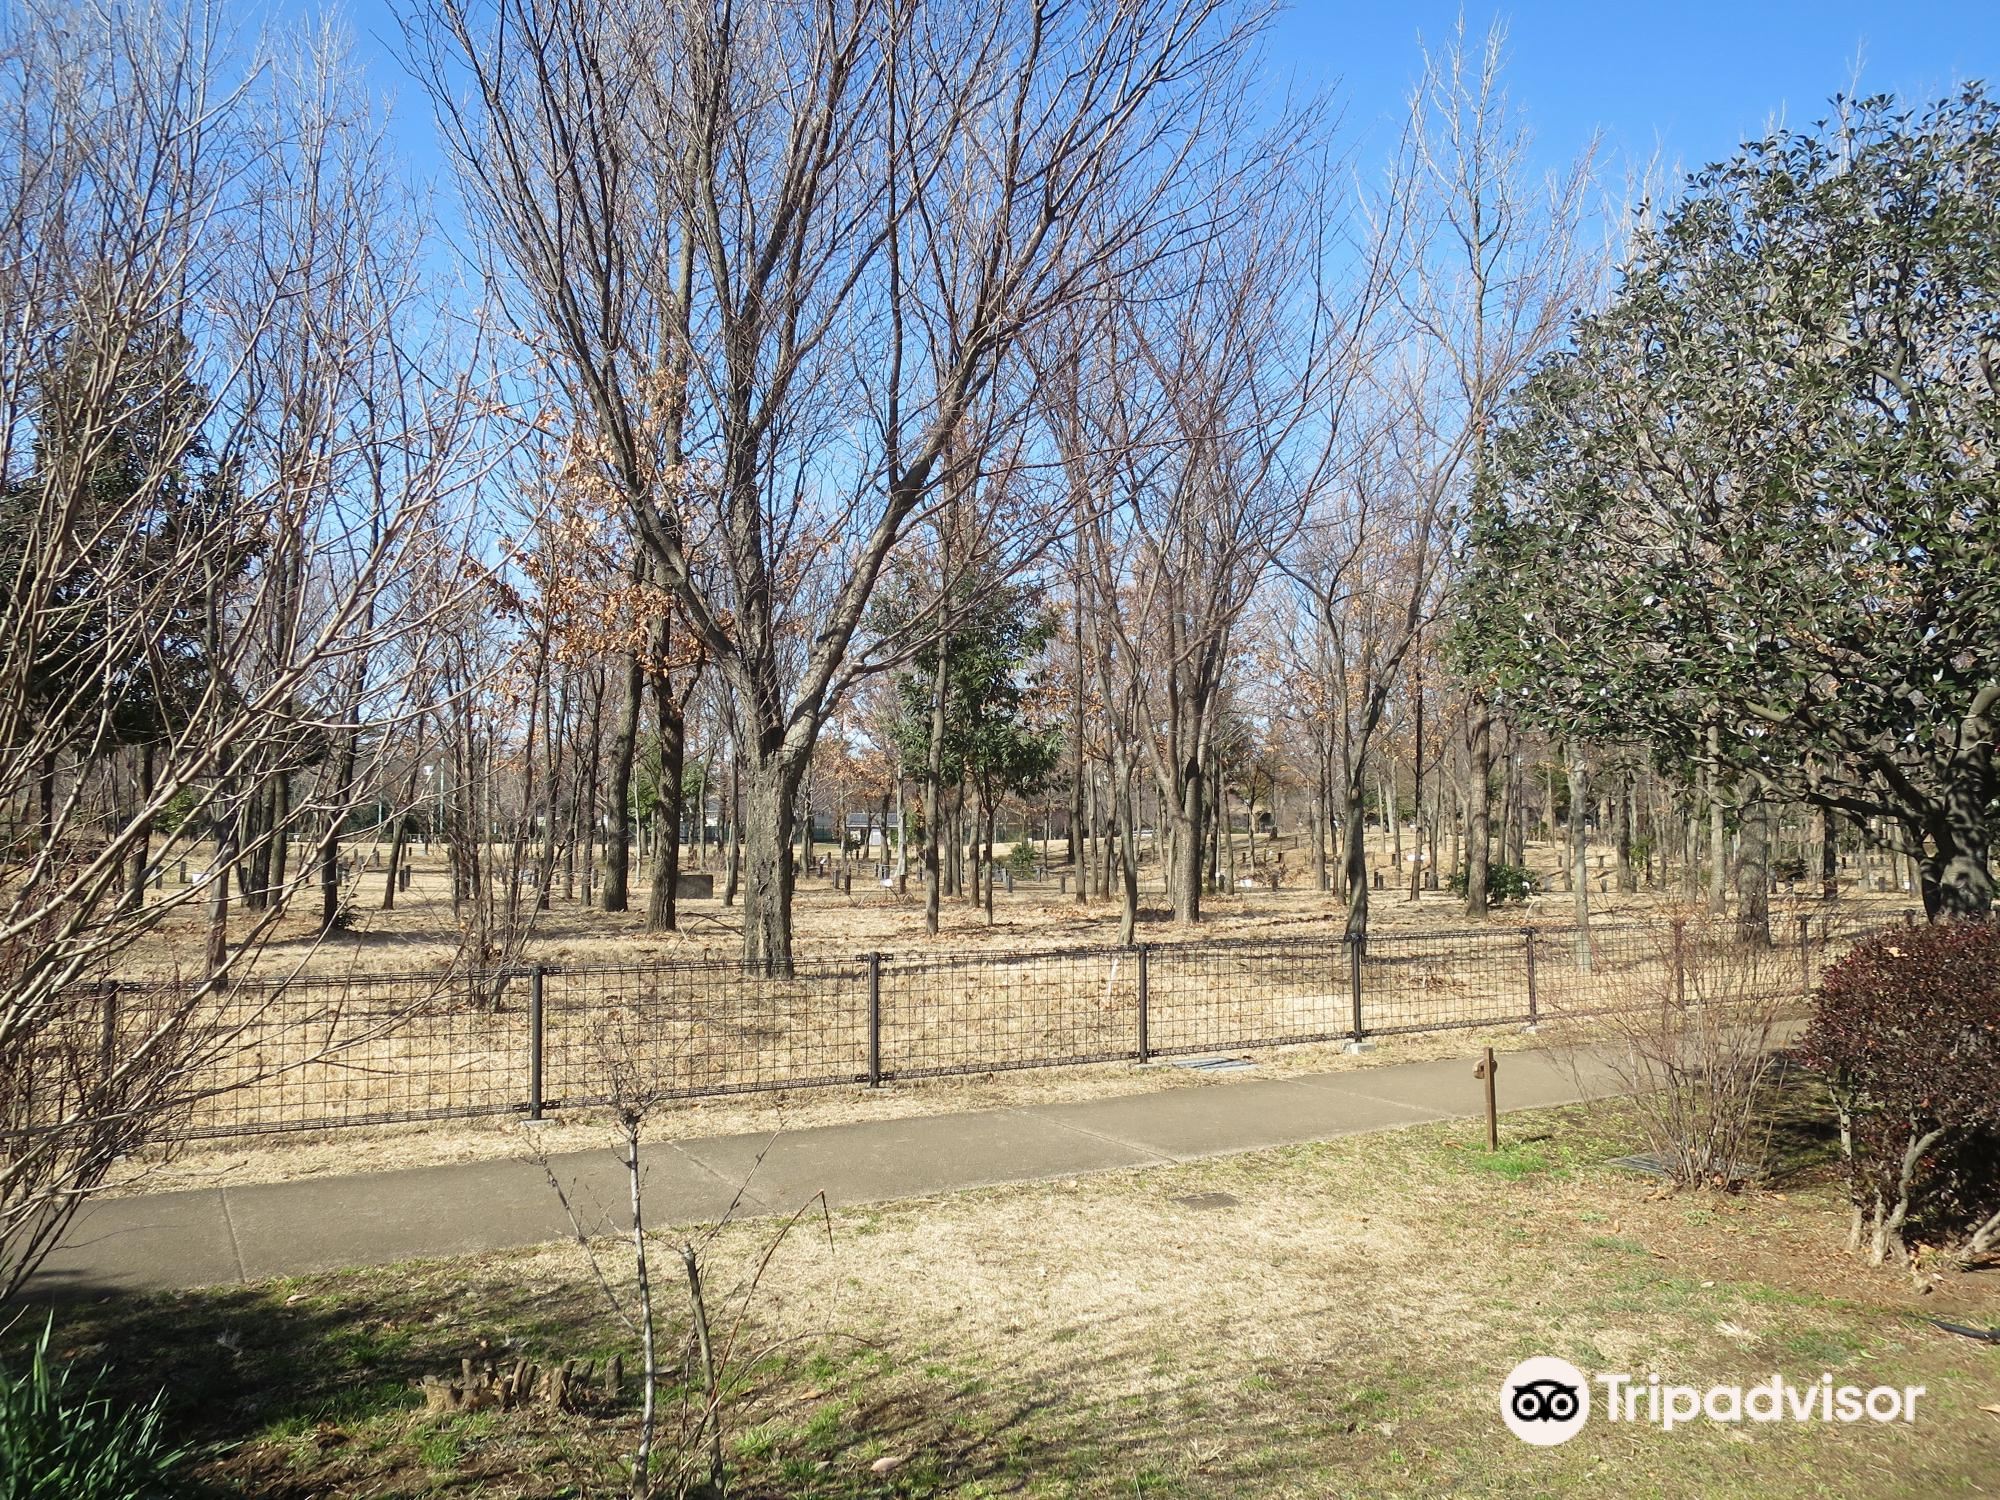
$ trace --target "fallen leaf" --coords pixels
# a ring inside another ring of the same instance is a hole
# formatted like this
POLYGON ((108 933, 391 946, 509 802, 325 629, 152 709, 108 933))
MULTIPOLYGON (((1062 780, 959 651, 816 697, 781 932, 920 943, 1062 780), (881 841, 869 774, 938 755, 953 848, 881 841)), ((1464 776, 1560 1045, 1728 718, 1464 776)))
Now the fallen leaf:
POLYGON ((871 1473, 879 1476, 888 1474, 904 1464, 907 1460, 902 1456, 885 1455, 872 1463, 870 1467, 871 1473))

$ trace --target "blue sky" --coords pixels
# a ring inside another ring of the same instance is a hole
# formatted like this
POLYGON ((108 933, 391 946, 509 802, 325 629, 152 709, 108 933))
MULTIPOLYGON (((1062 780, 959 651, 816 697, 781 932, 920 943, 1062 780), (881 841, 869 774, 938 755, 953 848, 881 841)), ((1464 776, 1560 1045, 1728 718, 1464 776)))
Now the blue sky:
MULTIPOLYGON (((1545 166, 1570 159, 1596 129, 1603 129, 1614 167, 1660 152, 1666 163, 1692 169, 1726 155, 1740 141, 1760 134, 1774 113, 1800 126, 1824 115, 1828 98, 1846 89, 1859 56, 1863 89, 1923 102, 1974 78, 2000 85, 2000 4, 1995 0, 1858 4, 1843 0, 1688 0, 1679 4, 1647 0, 1544 1, 1465 7, 1468 32, 1482 33, 1497 15, 1506 22, 1509 98, 1526 112, 1545 166)), ((1332 0, 1303 0, 1279 21, 1271 57, 1307 85, 1336 81, 1349 127, 1379 153, 1392 138, 1413 75, 1417 36, 1444 40, 1460 11, 1457 3, 1336 3, 1332 0)))
MULTIPOLYGON (((1659 156, 1664 165, 1691 169, 1726 155, 1777 115, 1801 125, 1824 114, 1830 96, 1846 88, 1859 58, 1862 88, 1922 103, 1974 78, 2000 85, 2000 0, 1906 0, 1868 5, 1846 0, 1524 0, 1512 5, 1466 5, 1467 30, 1480 35, 1496 16, 1507 23, 1507 90, 1533 129, 1540 164, 1552 168, 1570 160, 1595 130, 1604 131, 1608 185, 1614 189, 1625 165, 1659 156)), ((1415 70, 1418 38, 1444 40, 1461 8, 1455 0, 1355 4, 1354 0, 1301 0, 1279 18, 1268 49, 1273 88, 1334 86, 1356 162, 1369 176, 1390 147, 1415 70)), ((419 177, 431 177, 439 163, 426 107, 384 45, 397 31, 389 0, 349 0, 340 7, 379 89, 396 97, 399 146, 419 177)), ((272 0, 280 17, 313 10, 310 0, 272 0)))

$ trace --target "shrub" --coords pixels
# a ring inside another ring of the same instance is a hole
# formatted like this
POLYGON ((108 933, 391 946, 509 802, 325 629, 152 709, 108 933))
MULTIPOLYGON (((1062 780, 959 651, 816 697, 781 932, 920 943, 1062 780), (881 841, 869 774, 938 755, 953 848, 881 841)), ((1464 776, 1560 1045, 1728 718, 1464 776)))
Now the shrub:
POLYGON ((1608 1008, 1587 990, 1577 995, 1578 1011, 1571 1011, 1559 1000, 1548 1009, 1576 1037, 1601 1044, 1566 1054, 1582 1085, 1585 1070, 1607 1069, 1619 1085, 1606 1102, 1621 1113, 1634 1115, 1660 1172, 1677 1187, 1732 1189, 1760 1174, 1768 1149, 1780 1027, 1796 1009, 1802 985, 1798 950, 1741 942, 1727 919, 1698 915, 1676 922, 1675 936, 1661 934, 1658 963, 1634 976, 1630 1002, 1608 1008))
POLYGON ((1956 922, 1880 935, 1857 946, 1825 971, 1802 1051, 1828 1078, 1840 1110, 1843 1146, 1853 1210, 1852 1248, 1867 1244, 1872 1261, 1906 1263, 1912 1238, 1968 1263, 2000 1250, 2000 922, 1956 922))
POLYGON ((1036 847, 1031 838, 1023 837, 1012 844, 1007 864, 1017 880, 1032 878, 1035 874, 1038 862, 1036 847))
POLYGON ((105 1372, 83 1380, 73 1366, 50 1363, 51 1318, 37 1338, 26 1369, 17 1375, 0 1368, 0 1500, 139 1500, 169 1494, 169 1473, 190 1451, 168 1444, 160 1395, 138 1408, 104 1393, 105 1372))
MULTIPOLYGON (((1512 902, 1524 901, 1536 891, 1535 877, 1527 869, 1500 863, 1489 864, 1488 875, 1488 899, 1491 904, 1502 905, 1512 902)), ((1467 886, 1467 872, 1462 865, 1450 878, 1449 887, 1453 894, 1464 897, 1467 886)))

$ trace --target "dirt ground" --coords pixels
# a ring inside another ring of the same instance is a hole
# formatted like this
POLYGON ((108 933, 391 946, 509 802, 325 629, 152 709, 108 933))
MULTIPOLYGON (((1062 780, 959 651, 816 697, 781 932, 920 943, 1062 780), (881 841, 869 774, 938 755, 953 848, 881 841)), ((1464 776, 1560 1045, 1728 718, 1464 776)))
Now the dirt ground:
MULTIPOLYGON (((796 981, 756 981, 731 972, 738 915, 712 899, 685 902, 680 933, 646 934, 641 911, 609 914, 556 898, 522 960, 548 966, 545 1096, 559 1104, 537 1135, 557 1151, 601 1140, 599 1118, 580 1102, 602 1095, 606 1047, 689 1099, 669 1107, 667 1129, 688 1137, 1199 1085, 1202 1074, 1130 1063, 1137 1012, 1137 968, 1114 951, 1116 915, 1026 886, 996 898, 994 923, 963 902, 946 903, 944 931, 928 939, 917 903, 806 879, 797 906, 801 968, 796 981), (866 1071, 866 976, 854 955, 883 950, 881 1054, 891 1087, 859 1090, 847 1081, 866 1071), (648 965, 720 958, 717 972, 654 971, 648 965), (998 967, 959 960, 1025 952, 1043 956, 998 967)), ((430 992, 448 967, 457 951, 444 869, 419 853, 413 887, 390 912, 360 906, 354 931, 331 940, 281 933, 254 966, 265 982, 236 986, 219 1011, 237 1030, 204 1075, 231 1086, 200 1102, 178 1129, 204 1138, 146 1151, 113 1174, 119 1192, 444 1163, 519 1151, 526 1053, 523 985, 494 999, 430 992)), ((1334 1035, 1349 1028, 1344 966, 1301 955, 1338 937, 1345 908, 1319 892, 1281 889, 1213 899, 1199 928, 1153 920, 1141 932, 1150 943, 1262 940, 1268 950, 1157 949, 1150 994, 1151 1046, 1180 1054, 1224 1054, 1249 1042, 1334 1035)), ((1377 1060, 1454 1054, 1493 1036, 1513 1044, 1528 982, 1521 928, 1557 925, 1574 909, 1566 893, 1500 911, 1476 930, 1447 893, 1382 892, 1374 902, 1366 1025, 1381 1036, 1377 1060), (1457 1024, 1437 1036, 1396 1035, 1397 1028, 1457 1024)), ((1538 968, 1542 1007, 1551 1017, 1665 984, 1669 963, 1658 918, 1677 905, 1668 893, 1592 893, 1593 920, 1606 935, 1587 974, 1552 930, 1538 968)), ((178 913, 126 972, 171 972, 198 941, 193 913, 178 913)), ((1266 1072, 1345 1065, 1336 1043, 1249 1050, 1266 1072)), ((1845 928, 1894 919, 1900 897, 1847 895, 1830 913, 1845 928)), ((1778 898, 1773 930, 1790 933, 1792 908, 1828 918, 1828 905, 1778 898)), ((143 1033, 145 1010, 128 997, 122 1023, 143 1033)))
MULTIPOLYGON (((902 895, 873 879, 873 865, 857 867, 851 891, 836 890, 830 877, 801 875, 795 899, 796 951, 803 957, 845 958, 871 951, 902 953, 1026 950, 1116 943, 1117 905, 1098 898, 1084 905, 1054 880, 1024 881, 995 895, 993 920, 964 900, 946 900, 937 937, 925 934, 920 875, 902 895)), ((413 850, 411 890, 398 895, 393 911, 381 909, 386 848, 360 843, 352 851, 356 869, 349 886, 351 929, 329 940, 318 938, 313 893, 300 897, 249 970, 251 974, 325 976, 434 970, 460 956, 460 932, 441 851, 413 850)), ((559 882, 548 911, 536 913, 517 962, 553 965, 625 964, 733 956, 741 947, 740 907, 724 905, 722 877, 710 859, 717 895, 680 901, 678 932, 646 932, 644 866, 636 870, 630 911, 611 914, 563 896, 559 882)), ((1260 888, 1204 897, 1204 920, 1194 933, 1169 921, 1156 865, 1142 867, 1142 930, 1162 940, 1323 933, 1345 921, 1346 905, 1331 894, 1311 889, 1307 858, 1294 840, 1258 840, 1259 869, 1267 871, 1278 852, 1288 859, 1284 886, 1276 892, 1260 888)), ((181 906, 150 942, 123 958, 121 972, 157 978, 198 971, 205 939, 205 916, 191 906, 181 906)), ((1455 930, 1467 926, 1462 900, 1443 890, 1424 891, 1415 902, 1392 882, 1371 899, 1371 929, 1386 932, 1455 930)), ((1529 863, 1550 890, 1524 904, 1495 909, 1492 925, 1565 925, 1573 920, 1574 896, 1556 887, 1563 854, 1545 845, 1530 845, 1529 863)), ((1687 904, 1683 891, 1598 891, 1596 884, 1615 886, 1610 850, 1592 847, 1591 913, 1617 919, 1687 904)), ((1850 882, 1842 905, 1894 913, 1912 905, 1907 893, 1866 894, 1850 882)), ((1773 910, 1818 904, 1780 893, 1773 910)), ((1388 868, 1393 854, 1385 847, 1371 850, 1376 868, 1388 868)), ((234 928, 246 931, 252 915, 236 910, 234 928)), ((188 851, 191 872, 206 854, 203 847, 188 851)), ((171 899, 179 889, 171 872, 162 895, 171 899)), ((178 849, 163 866, 178 871, 178 849)))
MULTIPOLYGON (((1985 1275, 1946 1275, 1925 1287, 1847 1256, 1822 1109, 1808 1107, 1780 1130, 1776 1175, 1744 1194, 1671 1194, 1606 1162, 1634 1146, 1632 1121, 1614 1105, 1508 1117, 1501 1152, 1488 1156, 1476 1127, 1441 1125, 1204 1163, 956 1195, 806 1219, 775 1245, 770 1223, 733 1224, 707 1244, 707 1279, 730 1364, 724 1450, 734 1496, 795 1500, 1306 1496, 1538 1495, 1922 1497, 1991 1494, 2000 1457, 2000 1369, 1993 1351, 1926 1321, 2000 1322, 2000 1293, 1985 1275), (1535 1353, 1695 1386, 1769 1379, 1925 1387, 1916 1423, 1651 1425, 1590 1423, 1564 1447, 1534 1450, 1512 1439, 1498 1420, 1499 1383, 1517 1361, 1535 1353)), ((636 1431, 634 1391, 566 1416, 535 1409, 426 1417, 412 1382, 472 1358, 637 1358, 636 1340, 609 1314, 580 1249, 570 1246, 75 1309, 59 1325, 59 1346, 77 1358, 113 1357, 133 1390, 167 1387, 186 1434, 207 1444, 200 1476, 221 1491, 270 1497, 610 1494, 636 1431)), ((688 1325, 671 1233, 660 1237, 669 1456, 706 1454, 682 1439, 693 1392, 681 1380, 688 1325)), ((616 1296, 630 1302, 629 1245, 597 1246, 616 1296)))

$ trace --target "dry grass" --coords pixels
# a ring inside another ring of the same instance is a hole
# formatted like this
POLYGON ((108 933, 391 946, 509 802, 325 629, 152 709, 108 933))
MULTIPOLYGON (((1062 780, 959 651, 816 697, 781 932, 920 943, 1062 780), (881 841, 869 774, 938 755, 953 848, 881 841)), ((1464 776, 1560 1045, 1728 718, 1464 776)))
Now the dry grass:
MULTIPOLYGON (((994 923, 964 901, 946 901, 937 938, 924 934, 920 881, 902 898, 856 878, 852 896, 835 890, 825 878, 801 877, 795 902, 798 953, 809 958, 840 960, 873 950, 916 955, 1115 944, 1118 924, 1116 906, 1098 899, 1087 906, 1056 892, 1055 882, 1027 883, 996 898, 994 923)), ((382 871, 368 869, 369 845, 357 849, 353 932, 331 943, 316 939, 313 902, 288 915, 254 970, 261 974, 323 976, 432 970, 450 963, 459 942, 442 855, 414 854, 412 891, 399 896, 394 912, 380 910, 382 871)), ((538 914, 522 962, 565 965, 638 963, 735 955, 741 944, 740 908, 725 908, 718 897, 680 902, 681 931, 646 933, 643 870, 627 913, 606 913, 556 896, 550 911, 538 914)), ((1278 937, 1299 933, 1322 936, 1345 920, 1345 906, 1331 895, 1310 890, 1298 848, 1286 846, 1291 881, 1281 892, 1249 891, 1205 898, 1202 937, 1278 937)), ((1454 931, 1467 925, 1460 899, 1436 890, 1411 903, 1406 889, 1374 892, 1370 922, 1380 932, 1454 931)), ((205 931, 200 911, 178 910, 152 945, 131 955, 124 968, 133 975, 165 977, 199 968, 205 931)), ((1592 914, 1614 919, 1656 915, 1679 899, 1676 893, 1592 891, 1592 914)), ((1511 930, 1527 922, 1566 926, 1572 915, 1571 896, 1559 893, 1495 912, 1489 926, 1511 930)), ((1156 867, 1148 866, 1142 886, 1143 935, 1170 941, 1186 934, 1168 921, 1156 867)), ((1845 908, 1895 913, 1913 904, 1909 895, 1845 893, 1845 908)), ((1547 846, 1531 846, 1530 863, 1551 871, 1563 856, 1547 846)))
MULTIPOLYGON (((1346 1037, 1355 1023, 1346 951, 1338 943, 1301 933, 1285 938, 1152 946, 1144 956, 1120 949, 895 957, 880 964, 880 1070, 887 1080, 1125 1060, 1138 1056, 1142 967, 1147 977, 1146 1046, 1153 1054, 1186 1055, 1346 1037)), ((184 1135, 221 1135, 522 1111, 529 1094, 530 982, 517 974, 496 994, 489 982, 409 980, 362 974, 338 981, 305 978, 279 988, 239 985, 221 1003, 236 1035, 200 1078, 213 1089, 176 1128, 184 1135)), ((789 977, 750 977, 733 964, 550 970, 543 983, 543 1098, 552 1110, 574 1110, 604 1096, 606 1038, 620 1038, 621 1065, 642 1068, 650 1085, 687 1098, 844 1084, 869 1076, 869 972, 863 963, 801 961, 789 977)), ((1368 1035, 1519 1023, 1531 1015, 1529 956, 1524 934, 1497 928, 1461 934, 1384 933, 1373 938, 1363 961, 1361 1021, 1368 1035)), ((1587 1015, 1663 992, 1674 960, 1664 923, 1598 927, 1587 967, 1566 936, 1537 934, 1533 975, 1541 1016, 1587 1015)), ((124 1024, 142 1035, 149 1016, 136 993, 124 1001, 124 1024)))
MULTIPOLYGON (((547 966, 543 1097, 567 1116, 603 1095, 603 1037, 642 1036, 649 1078, 690 1097, 717 1096, 683 1110, 694 1134, 766 1127, 777 1116, 814 1122, 857 1117, 882 1105, 849 1103, 868 1066, 866 947, 891 953, 882 968, 881 1068, 909 1098, 915 1079, 964 1072, 976 1076, 917 1089, 923 1112, 994 1102, 1121 1092, 1150 1085, 1123 1062, 1137 1051, 1138 965, 1129 951, 1106 947, 1115 921, 1104 908, 1057 904, 1025 889, 1001 898, 996 924, 958 903, 938 939, 925 939, 916 907, 842 895, 808 883, 798 903, 801 963, 789 979, 750 979, 732 966, 732 917, 712 901, 687 903, 682 933, 644 935, 638 914, 607 914, 558 902, 525 960, 547 966), (1103 1066, 1048 1081, 985 1075, 987 1070, 1058 1067, 1090 1060, 1103 1066), (719 959, 714 970, 658 967, 719 959)), ((225 1003, 234 1034, 199 1081, 214 1089, 178 1127, 208 1138, 285 1128, 262 1147, 202 1148, 187 1170, 210 1174, 218 1161, 264 1176, 460 1159, 506 1149, 505 1125, 527 1099, 527 981, 516 976, 501 988, 442 978, 453 953, 443 870, 419 860, 416 890, 335 942, 281 935, 225 1003), (401 1143, 383 1136, 301 1137, 299 1129, 490 1115, 492 1123, 432 1125, 401 1143)), ((1150 925, 1149 1045, 1158 1053, 1196 1054, 1339 1037, 1351 1028, 1351 1003, 1338 934, 1341 909, 1315 892, 1262 893, 1219 900, 1199 929, 1150 925)), ((1469 931, 1455 899, 1383 893, 1364 975, 1364 1026, 1378 1037, 1417 1027, 1491 1027, 1527 1013, 1526 913, 1515 909, 1469 931)), ((1671 963, 1658 899, 1598 896, 1600 936, 1587 969, 1553 932, 1536 940, 1536 980, 1544 1015, 1580 1014, 1661 990, 1671 963)), ((173 971, 197 936, 184 912, 143 956, 157 973, 173 971)), ((1887 900, 1842 903, 1839 919, 1850 927, 1889 916, 1887 900)), ((123 1001, 122 1023, 138 1034, 147 1018, 136 990, 123 1001)), ((122 1182, 169 1181, 151 1160, 120 1176, 122 1182)))
MULTIPOLYGON (((1012 957, 977 953, 886 961, 880 968, 880 1070, 891 1081, 1137 1058, 1142 970, 1147 977, 1147 1048, 1158 1055, 1188 1055, 1345 1037, 1354 1023, 1347 954, 1337 943, 1296 937, 1289 940, 1074 951, 1012 957)), ((199 1080, 212 1089, 176 1126, 183 1136, 215 1136, 523 1111, 529 1090, 529 982, 517 977, 496 997, 488 988, 360 975, 344 981, 299 980, 279 988, 240 985, 221 1001, 235 1035, 199 1080)), ((865 966, 801 962, 789 977, 749 977, 732 964, 551 971, 544 980, 543 1100, 565 1113, 603 1098, 611 1065, 603 1053, 615 1037, 621 1066, 641 1069, 649 1085, 688 1098, 847 1084, 869 1075, 869 976, 865 966)), ((1395 933, 1373 939, 1362 966, 1362 1021, 1369 1035, 1518 1023, 1530 1015, 1528 953, 1523 935, 1498 930, 1449 937, 1395 933)), ((1546 1015, 1585 1013, 1655 991, 1665 980, 1669 953, 1662 933, 1624 927, 1599 934, 1588 969, 1537 939, 1538 992, 1546 1015)), ((144 1035, 149 1013, 134 995, 120 1013, 134 1035, 144 1035)))
MULTIPOLYGON (((985 1191, 835 1215, 832 1240, 799 1233, 781 1247, 754 1303, 757 1340, 778 1350, 752 1367, 731 1423, 740 1494, 749 1497, 1188 1497, 1477 1494, 1877 1496, 1983 1493, 2000 1450, 1989 1353, 1912 1315, 1994 1321, 2000 1292, 1961 1276, 1919 1304, 1905 1279, 1872 1274, 1840 1254, 1841 1206, 1817 1166, 1758 1193, 1669 1195, 1599 1164, 1633 1144, 1626 1118, 1566 1111, 1509 1118, 1504 1151, 1488 1158, 1472 1129, 1441 1126, 1198 1164, 985 1191), (1640 1429, 1593 1424, 1561 1450, 1533 1451, 1508 1439, 1497 1418, 1500 1377, 1531 1352, 1701 1384, 1770 1375, 1927 1386, 1928 1404, 1917 1426, 1640 1429), (885 1454, 905 1460, 886 1481, 869 1470, 885 1454)), ((71 1343, 114 1348, 203 1402, 205 1432, 232 1442, 209 1466, 217 1482, 268 1495, 560 1494, 606 1481, 629 1434, 630 1417, 421 1419, 402 1381, 484 1341, 541 1356, 595 1353, 621 1342, 595 1309, 577 1251, 550 1249, 182 1297, 156 1310, 99 1309, 71 1343), (143 1336, 147 1316, 192 1336, 161 1342, 143 1336)), ((711 1255, 713 1285, 753 1263, 769 1229, 744 1223, 727 1229, 711 1255)))

